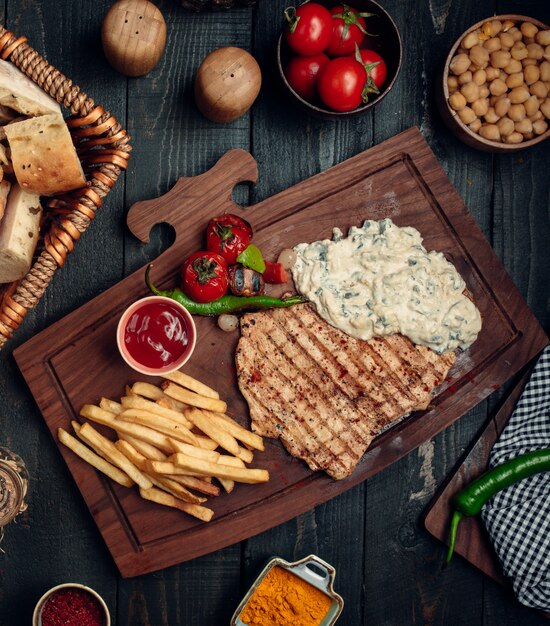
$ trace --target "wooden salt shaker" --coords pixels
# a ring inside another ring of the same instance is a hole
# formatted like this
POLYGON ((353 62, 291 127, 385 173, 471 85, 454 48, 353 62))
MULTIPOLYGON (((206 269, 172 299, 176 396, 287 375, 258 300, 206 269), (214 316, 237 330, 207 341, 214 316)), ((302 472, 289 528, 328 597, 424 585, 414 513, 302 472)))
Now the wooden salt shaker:
POLYGON ((105 15, 102 26, 102 41, 105 54, 107 59, 114 69, 125 75, 133 77, 142 76, 148 73, 156 66, 164 51, 166 40, 166 24, 161 12, 156 6, 147 0, 118 0, 105 15))

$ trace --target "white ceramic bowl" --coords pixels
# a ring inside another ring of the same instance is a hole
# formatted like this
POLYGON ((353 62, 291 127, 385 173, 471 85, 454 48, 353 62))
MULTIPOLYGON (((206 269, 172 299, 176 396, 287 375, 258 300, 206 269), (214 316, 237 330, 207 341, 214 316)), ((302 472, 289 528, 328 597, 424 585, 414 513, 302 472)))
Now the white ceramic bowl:
POLYGON ((178 370, 188 361, 192 354, 196 345, 197 333, 195 324, 191 315, 185 307, 173 299, 162 296, 158 296, 154 295, 137 300, 124 311, 119 321, 116 335, 118 348, 121 355, 125 362, 132 368, 142 374, 153 376, 158 375, 167 374, 178 370), (128 321, 135 311, 147 303, 156 303, 168 304, 180 312, 186 323, 190 335, 188 344, 185 350, 178 360, 162 368, 153 368, 143 365, 134 359, 130 354, 124 342, 124 332, 128 321))
POLYGON ((111 620, 108 608, 101 596, 94 589, 78 583, 65 583, 53 587, 43 594, 37 603, 34 610, 32 622, 32 626, 42 626, 42 610, 49 598, 55 593, 63 589, 77 589, 82 590, 88 593, 97 600, 102 609, 104 616, 104 626, 111 626, 111 620))

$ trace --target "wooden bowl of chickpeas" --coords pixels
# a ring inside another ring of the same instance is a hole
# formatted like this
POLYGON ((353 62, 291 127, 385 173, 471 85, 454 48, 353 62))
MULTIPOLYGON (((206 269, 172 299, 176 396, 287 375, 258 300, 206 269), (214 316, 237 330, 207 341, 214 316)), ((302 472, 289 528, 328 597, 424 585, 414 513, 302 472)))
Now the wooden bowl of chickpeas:
POLYGON ((535 19, 519 15, 501 15, 478 22, 461 35, 451 49, 445 63, 442 79, 438 85, 437 104, 444 121, 451 131, 461 140, 472 147, 489 152, 510 152, 530 147, 550 137, 550 27, 535 19))

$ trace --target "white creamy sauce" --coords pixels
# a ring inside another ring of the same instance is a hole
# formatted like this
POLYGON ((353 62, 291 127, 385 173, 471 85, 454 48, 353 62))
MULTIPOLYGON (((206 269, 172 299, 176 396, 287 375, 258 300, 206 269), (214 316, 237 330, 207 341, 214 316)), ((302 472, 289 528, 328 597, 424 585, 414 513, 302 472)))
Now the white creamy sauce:
POLYGON ((295 247, 297 259, 292 271, 297 290, 314 304, 319 315, 333 326, 358 339, 367 340, 373 337, 400 333, 408 337, 413 343, 426 346, 439 353, 458 348, 466 349, 474 342, 481 328, 481 316, 476 306, 463 294, 466 284, 455 268, 440 252, 425 250, 420 233, 414 227, 397 227, 390 218, 378 221, 366 220, 361 228, 352 227, 346 238, 338 227, 333 230, 333 239, 300 244, 295 247))

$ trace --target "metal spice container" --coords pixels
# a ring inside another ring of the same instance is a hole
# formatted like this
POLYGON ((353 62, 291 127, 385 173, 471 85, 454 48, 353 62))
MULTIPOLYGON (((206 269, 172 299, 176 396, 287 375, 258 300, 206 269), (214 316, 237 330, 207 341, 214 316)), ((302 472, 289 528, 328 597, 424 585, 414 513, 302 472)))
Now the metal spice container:
POLYGON ((0 447, 0 541, 3 535, 3 528, 18 515, 26 510, 27 504, 25 501, 29 480, 27 469, 22 459, 16 454, 4 447, 0 447))

